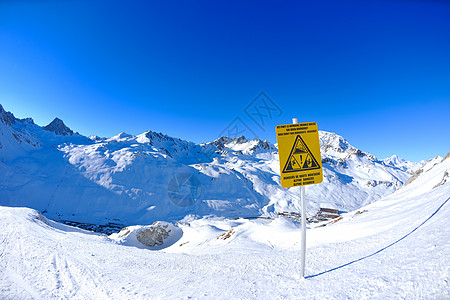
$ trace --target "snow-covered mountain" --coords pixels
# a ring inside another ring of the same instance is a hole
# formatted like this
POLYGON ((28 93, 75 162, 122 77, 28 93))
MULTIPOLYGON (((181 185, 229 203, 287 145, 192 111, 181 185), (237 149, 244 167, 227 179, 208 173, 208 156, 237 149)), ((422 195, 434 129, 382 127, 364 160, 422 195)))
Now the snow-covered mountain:
POLYGON ((426 161, 415 162, 411 162, 399 157, 396 155, 392 155, 391 157, 383 159, 382 162, 393 167, 395 167, 412 174, 413 173, 419 169, 422 165, 426 163, 426 161))
POLYGON ((0 161, 7 159, 11 160, 19 156, 25 156, 29 150, 40 147, 40 142, 24 127, 31 126, 36 126, 31 118, 23 119, 16 119, 13 114, 5 111, 0 104, 0 161))
MULTIPOLYGON (((110 138, 86 137, 74 133, 58 118, 45 127, 38 126, 30 119, 19 120, 0 106, 0 205, 29 207, 39 210, 52 219, 97 224, 117 223, 123 225, 150 224, 157 220, 172 221, 181 219, 188 215, 199 216, 213 215, 233 218, 259 216, 274 216, 281 212, 299 212, 298 188, 283 189, 280 185, 278 154, 276 145, 258 139, 249 141, 243 137, 235 138, 222 137, 212 142, 197 144, 150 131, 136 136, 122 133, 110 138)), ((368 153, 351 146, 344 138, 336 134, 320 131, 320 138, 324 176, 323 184, 307 186, 308 214, 313 214, 322 206, 347 211, 355 210, 397 190, 420 165, 397 159, 380 160, 368 153)))
MULTIPOLYGON (((171 299, 194 298, 228 299, 233 298, 258 299, 449 299, 450 242, 448 221, 450 217, 450 154, 445 157, 431 160, 417 171, 414 179, 391 194, 356 211, 345 213, 336 221, 318 224, 308 224, 305 280, 300 276, 301 260, 300 225, 288 219, 231 219, 207 216, 197 219, 187 216, 177 224, 161 222, 146 226, 130 226, 115 234, 107 236, 64 225, 48 219, 39 212, 32 209, 0 206, 0 299, 171 299)), ((135 143, 136 137, 122 135, 113 139, 135 143)), ((349 156, 347 163, 349 173, 354 163, 349 156)), ((342 141, 340 137, 334 135, 332 141, 342 141)))

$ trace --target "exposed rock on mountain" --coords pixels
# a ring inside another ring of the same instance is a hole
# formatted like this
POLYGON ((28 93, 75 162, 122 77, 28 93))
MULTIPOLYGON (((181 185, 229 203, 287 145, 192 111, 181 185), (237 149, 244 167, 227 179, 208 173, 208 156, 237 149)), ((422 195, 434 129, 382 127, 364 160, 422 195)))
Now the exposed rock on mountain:
POLYGON ((15 118, 13 114, 4 110, 1 104, 0 105, 0 122, 1 122, 6 125, 10 125, 14 124, 16 119, 15 118))
POLYGON ((58 135, 66 136, 69 135, 73 135, 74 133, 70 128, 66 126, 62 120, 58 118, 55 118, 51 123, 44 127, 45 130, 53 132, 58 135))
POLYGON ((13 114, 4 110, 0 104, 0 161, 7 159, 11 159, 25 155, 29 150, 40 146, 39 141, 35 137, 33 133, 29 130, 28 126, 34 126, 34 123, 31 118, 23 119, 22 120, 15 118, 13 114))

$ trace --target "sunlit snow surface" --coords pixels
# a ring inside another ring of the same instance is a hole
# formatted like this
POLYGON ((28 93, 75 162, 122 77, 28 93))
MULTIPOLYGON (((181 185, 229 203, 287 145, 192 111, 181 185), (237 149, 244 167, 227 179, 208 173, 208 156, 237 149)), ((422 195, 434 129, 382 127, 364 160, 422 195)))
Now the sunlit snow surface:
POLYGON ((183 299, 191 298, 220 299, 240 298, 259 299, 366 299, 448 299, 450 295, 450 228, 447 223, 450 218, 450 186, 449 182, 450 158, 436 162, 414 180, 394 193, 374 203, 345 214, 339 222, 322 227, 307 228, 307 244, 306 279, 299 278, 300 260, 300 234, 299 225, 286 219, 266 220, 232 220, 215 217, 196 219, 187 217, 176 226, 183 231, 181 236, 177 231, 177 241, 168 247, 157 250, 147 247, 126 245, 114 236, 99 235, 50 221, 32 209, 0 207, 0 298, 21 299, 183 299))

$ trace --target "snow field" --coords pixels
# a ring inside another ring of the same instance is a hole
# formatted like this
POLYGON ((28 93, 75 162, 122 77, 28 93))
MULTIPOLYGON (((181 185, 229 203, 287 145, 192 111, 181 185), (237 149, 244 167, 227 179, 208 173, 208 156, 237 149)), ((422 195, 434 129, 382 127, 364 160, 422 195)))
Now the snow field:
POLYGON ((449 192, 450 186, 446 184, 426 190, 419 188, 426 182, 440 179, 438 174, 449 167, 447 161, 425 173, 414 182, 382 200, 360 209, 361 214, 347 213, 341 221, 323 227, 309 228, 307 232, 308 245, 305 280, 299 277, 300 261, 300 232, 298 224, 287 219, 267 220, 233 220, 214 217, 197 219, 188 217, 178 224, 184 235, 169 247, 159 250, 144 247, 126 246, 115 239, 59 224, 41 217, 37 212, 27 208, 0 208, 1 272, 0 286, 2 295, 17 299, 39 298, 88 299, 174 299, 200 298, 209 299, 274 299, 444 299, 450 296, 450 230, 447 223, 450 216, 449 192))

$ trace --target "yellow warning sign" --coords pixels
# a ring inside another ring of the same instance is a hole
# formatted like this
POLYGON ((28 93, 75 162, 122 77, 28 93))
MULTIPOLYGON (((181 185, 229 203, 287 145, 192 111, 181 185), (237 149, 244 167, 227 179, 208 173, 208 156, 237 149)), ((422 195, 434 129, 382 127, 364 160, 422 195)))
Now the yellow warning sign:
POLYGON ((277 138, 279 154, 280 166, 281 184, 284 188, 320 183, 323 179, 319 140, 317 124, 314 121, 309 123, 300 123, 296 124, 280 125, 276 127, 277 138))

